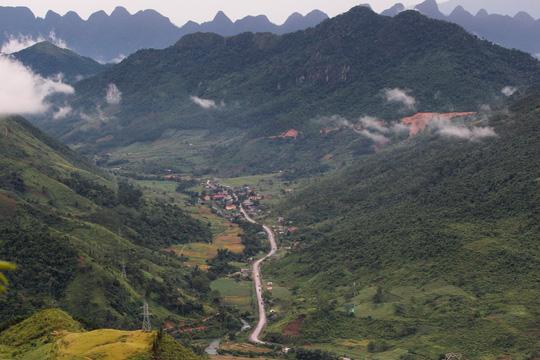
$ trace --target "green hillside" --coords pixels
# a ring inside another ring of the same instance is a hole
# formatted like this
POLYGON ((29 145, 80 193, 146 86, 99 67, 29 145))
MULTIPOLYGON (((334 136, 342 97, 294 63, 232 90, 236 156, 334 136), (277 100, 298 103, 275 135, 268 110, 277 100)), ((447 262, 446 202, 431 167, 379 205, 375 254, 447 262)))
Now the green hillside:
POLYGON ((477 111, 482 105, 502 102, 502 87, 514 86, 524 90, 540 78, 540 63, 527 54, 506 49, 478 39, 456 25, 427 18, 412 10, 391 18, 378 15, 366 7, 359 6, 312 29, 282 36, 248 33, 229 38, 211 34, 195 34, 184 37, 175 45, 164 50, 142 50, 107 71, 77 85, 73 116, 62 122, 41 122, 42 127, 89 152, 112 151, 115 164, 124 159, 122 166, 139 170, 154 170, 166 167, 181 171, 216 170, 231 173, 248 173, 293 170, 299 173, 317 173, 329 166, 320 160, 328 154, 336 155, 336 160, 348 160, 350 156, 372 152, 371 142, 358 136, 338 137, 322 137, 319 133, 324 124, 317 120, 324 116, 340 115, 354 120, 364 115, 381 116, 391 121, 415 111, 477 111), (385 101, 384 90, 395 88, 403 89, 416 99, 415 109, 385 101), (109 84, 115 84, 122 94, 120 104, 106 103, 105 94, 109 84), (299 130, 302 135, 296 140, 268 139, 292 128, 299 130))
POLYGON ((149 301, 157 324, 167 318, 173 320, 185 317, 195 319, 207 316, 215 310, 207 305, 211 299, 209 281, 205 274, 190 269, 177 258, 160 250, 175 244, 210 241, 211 233, 207 226, 166 201, 154 202, 144 198, 140 190, 124 180, 118 180, 95 168, 87 161, 69 149, 44 135, 21 117, 0 118, 0 259, 16 263, 17 270, 6 273, 10 281, 8 292, 0 298, 0 326, 5 326, 42 308, 61 307, 89 328, 101 327, 138 328, 143 297, 149 301), (123 276, 122 269, 125 264, 127 278, 123 276))
POLYGON ((464 354, 467 359, 501 359, 506 355, 513 359, 535 359, 540 355, 538 277, 540 265, 540 97, 536 95, 522 100, 506 113, 496 114, 489 120, 498 137, 476 141, 450 139, 431 132, 391 147, 375 155, 364 157, 344 170, 313 181, 281 206, 277 211, 302 229, 301 233, 289 239, 295 250, 266 269, 281 283, 290 284, 297 300, 286 316, 270 326, 268 338, 286 342, 318 344, 341 353, 356 352, 357 356, 380 352, 391 358, 402 359, 435 358, 440 354, 452 352, 464 354), (291 325, 299 331, 290 332, 291 325))
POLYGON ((51 77, 62 73, 66 81, 73 83, 85 78, 95 75, 105 70, 107 67, 99 63, 90 58, 83 57, 68 49, 60 48, 48 42, 42 42, 13 54, 14 57, 30 68, 36 73, 44 77, 51 77))
POLYGON ((0 333, 0 358, 26 360, 38 359, 43 360, 63 360, 88 359, 133 360, 167 359, 174 360, 196 360, 200 358, 167 335, 154 332, 145 333, 141 331, 124 331, 108 329, 102 329, 86 332, 80 324, 63 311, 56 309, 47 309, 39 312, 0 333))

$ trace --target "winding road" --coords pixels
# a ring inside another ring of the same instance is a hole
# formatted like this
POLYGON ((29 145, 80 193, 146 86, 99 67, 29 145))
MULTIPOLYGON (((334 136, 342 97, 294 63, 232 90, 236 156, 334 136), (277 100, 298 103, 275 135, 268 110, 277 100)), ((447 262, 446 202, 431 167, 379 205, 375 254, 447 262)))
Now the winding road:
MULTIPOLYGON (((254 283, 258 306, 258 313, 259 313, 257 326, 254 329, 249 338, 250 341, 257 344, 265 344, 265 342, 261 341, 259 337, 267 323, 266 311, 263 296, 262 280, 260 268, 262 263, 269 258, 275 255, 278 249, 274 234, 270 227, 262 225, 266 233, 271 246, 270 252, 260 259, 255 261, 252 266, 252 276, 254 283)), ((258 224, 254 219, 249 216, 242 206, 240 210, 247 221, 253 224, 258 224)))

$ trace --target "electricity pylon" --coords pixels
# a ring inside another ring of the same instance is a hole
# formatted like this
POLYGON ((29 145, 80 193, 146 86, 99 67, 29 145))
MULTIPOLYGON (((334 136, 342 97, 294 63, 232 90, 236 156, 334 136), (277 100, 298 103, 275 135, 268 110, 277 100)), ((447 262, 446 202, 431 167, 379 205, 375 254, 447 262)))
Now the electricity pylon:
POLYGON ((145 332, 151 332, 152 328, 151 329, 151 324, 150 317, 151 315, 149 311, 149 306, 146 300, 145 299, 143 306, 143 314, 142 312, 143 317, 142 330, 145 332))
POLYGON ((126 280, 127 280, 127 276, 126 265, 125 261, 122 261, 121 266, 122 266, 121 273, 123 279, 126 280))

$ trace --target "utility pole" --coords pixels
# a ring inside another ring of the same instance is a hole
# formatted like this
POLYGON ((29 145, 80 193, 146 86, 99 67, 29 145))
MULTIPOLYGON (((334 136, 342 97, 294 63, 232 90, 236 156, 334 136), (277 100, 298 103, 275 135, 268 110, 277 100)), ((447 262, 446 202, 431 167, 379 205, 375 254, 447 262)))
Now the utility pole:
POLYGON ((150 317, 151 315, 149 311, 149 306, 146 300, 144 300, 143 309, 143 317, 142 330, 145 332, 151 332, 152 328, 151 329, 151 324, 150 317))

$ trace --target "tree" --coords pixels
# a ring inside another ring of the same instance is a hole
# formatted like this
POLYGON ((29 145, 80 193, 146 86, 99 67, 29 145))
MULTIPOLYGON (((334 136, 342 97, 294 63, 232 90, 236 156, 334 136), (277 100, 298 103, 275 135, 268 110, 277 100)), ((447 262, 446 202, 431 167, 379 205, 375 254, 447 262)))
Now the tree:
POLYGON ((0 293, 2 293, 6 291, 6 287, 8 284, 8 280, 6 276, 1 272, 3 271, 8 271, 13 270, 15 269, 15 265, 7 262, 1 261, 0 262, 0 293))

